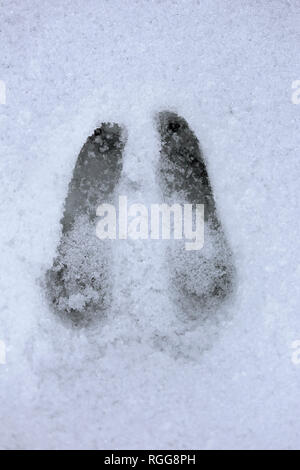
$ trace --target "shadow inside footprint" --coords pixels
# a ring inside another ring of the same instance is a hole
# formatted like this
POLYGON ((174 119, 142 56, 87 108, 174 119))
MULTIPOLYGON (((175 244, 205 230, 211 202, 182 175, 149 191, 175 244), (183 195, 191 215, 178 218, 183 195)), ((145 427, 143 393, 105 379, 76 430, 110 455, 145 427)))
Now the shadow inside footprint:
POLYGON ((202 315, 209 312, 230 296, 233 291, 235 272, 231 252, 218 216, 212 189, 205 162, 197 138, 183 118, 172 112, 165 111, 158 114, 157 119, 157 125, 161 140, 161 152, 158 171, 158 176, 165 202, 187 204, 204 204, 204 247, 198 251, 186 251, 183 244, 176 241, 170 243, 168 254, 171 278, 175 291, 177 299, 189 316, 197 316, 200 308, 202 315))
POLYGON ((118 124, 103 123, 87 140, 79 155, 75 166, 65 202, 63 217, 61 221, 62 227, 62 235, 52 267, 46 274, 46 285, 47 295, 53 310, 65 320, 71 320, 74 325, 86 325, 94 318, 105 313, 110 304, 111 298, 111 245, 108 240, 99 240, 96 235, 96 210, 99 204, 113 201, 115 188, 120 178, 122 167, 122 153, 125 143, 122 137, 122 130, 118 124))

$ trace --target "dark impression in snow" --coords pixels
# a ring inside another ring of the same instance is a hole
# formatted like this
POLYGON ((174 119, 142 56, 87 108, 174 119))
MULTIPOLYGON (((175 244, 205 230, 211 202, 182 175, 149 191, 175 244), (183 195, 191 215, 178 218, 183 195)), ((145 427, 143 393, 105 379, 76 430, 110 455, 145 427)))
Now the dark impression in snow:
POLYGON ((111 245, 108 240, 100 240, 96 237, 95 224, 97 206, 104 202, 112 202, 114 197, 114 190, 120 178, 122 167, 122 153, 124 146, 123 132, 118 124, 104 123, 87 140, 78 157, 68 191, 62 221, 62 236, 57 250, 57 254, 52 267, 46 274, 47 292, 50 302, 55 312, 76 325, 85 325, 95 318, 103 316, 110 305, 112 284, 111 263, 111 245))
MULTIPOLYGON (((47 292, 52 308, 64 319, 71 320, 72 324, 83 326, 89 324, 92 320, 103 317, 111 305, 113 277, 112 272, 112 241, 98 239, 95 231, 96 211, 99 204, 114 202, 116 188, 122 172, 122 157, 125 141, 121 127, 116 124, 105 123, 88 138, 78 157, 68 191, 62 221, 62 235, 52 267, 46 274, 47 292)), ((231 252, 219 219, 208 173, 198 140, 184 119, 176 114, 166 111, 158 114, 156 122, 158 127, 161 144, 158 177, 164 201, 171 204, 175 203, 203 204, 205 208, 204 248, 197 251, 186 251, 183 243, 174 240, 168 244, 168 259, 170 267, 170 289, 188 317, 196 315, 199 319, 210 312, 229 296, 233 289, 234 271, 231 252)))
POLYGON ((205 225, 204 232, 204 247, 198 251, 185 251, 183 244, 174 243, 170 244, 168 256, 171 281, 175 290, 176 300, 184 306, 187 315, 207 315, 229 296, 233 291, 235 272, 232 259, 232 254, 226 239, 217 211, 212 188, 203 155, 197 138, 183 118, 172 112, 165 111, 158 113, 156 121, 161 141, 161 152, 158 171, 158 176, 165 201, 169 203, 176 202, 191 204, 203 204, 205 225))

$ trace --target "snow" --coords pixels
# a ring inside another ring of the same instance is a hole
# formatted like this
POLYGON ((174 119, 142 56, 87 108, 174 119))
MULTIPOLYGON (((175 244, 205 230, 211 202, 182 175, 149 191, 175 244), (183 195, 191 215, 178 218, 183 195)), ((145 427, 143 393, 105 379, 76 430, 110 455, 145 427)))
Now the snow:
POLYGON ((0 447, 4 449, 120 448, 203 448, 207 449, 300 448, 299 401, 300 368, 292 362, 292 343, 300 339, 299 188, 300 106, 292 103, 292 83, 299 79, 299 33, 300 11, 296 0, 233 2, 227 0, 133 1, 10 0, 1 2, 1 38, 0 79, 6 84, 6 104, 0 104, 0 196, 1 291, 0 306, 0 340, 6 344, 6 364, 0 364, 0 447), (154 174, 160 147, 153 121, 155 113, 167 109, 184 117, 199 139, 206 161, 223 227, 233 252, 237 276, 235 295, 213 316, 198 322, 181 318, 169 288, 167 250, 163 241, 117 241, 111 261, 115 281, 111 312, 100 322, 78 330, 65 325, 49 310, 43 286, 44 273, 51 267, 61 235, 60 221, 68 186, 79 151, 87 138, 103 122, 117 122, 128 130, 120 195, 128 194, 129 203, 159 203, 159 187, 154 174))

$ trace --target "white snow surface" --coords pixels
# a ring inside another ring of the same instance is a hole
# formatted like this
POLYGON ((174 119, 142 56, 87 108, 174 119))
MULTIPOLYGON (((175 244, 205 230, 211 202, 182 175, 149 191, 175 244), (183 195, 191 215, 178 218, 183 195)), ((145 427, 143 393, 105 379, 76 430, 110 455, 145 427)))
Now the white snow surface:
POLYGON ((300 245, 299 241, 300 107, 291 102, 291 83, 300 78, 300 8, 298 0, 147 0, 5 0, 0 5, 1 31, 0 79, 6 83, 6 104, 0 105, 0 234, 1 256, 0 281, 0 338, 7 346, 7 363, 0 366, 0 448, 7 449, 209 449, 300 448, 300 366, 293 365, 291 343, 300 338, 300 245), (89 328, 73 329, 64 325, 48 308, 41 280, 52 263, 61 234, 60 220, 69 183, 79 151, 89 135, 104 121, 118 122, 128 130, 120 192, 136 202, 159 203, 159 190, 155 177, 155 164, 159 156, 159 142, 153 121, 154 114, 166 108, 184 117, 199 139, 203 150, 223 226, 234 254, 237 277, 235 295, 210 320, 194 322, 182 318, 170 294, 166 253, 164 242, 116 241, 112 263, 115 274, 114 301, 108 318, 89 328))

